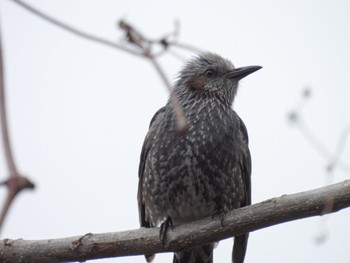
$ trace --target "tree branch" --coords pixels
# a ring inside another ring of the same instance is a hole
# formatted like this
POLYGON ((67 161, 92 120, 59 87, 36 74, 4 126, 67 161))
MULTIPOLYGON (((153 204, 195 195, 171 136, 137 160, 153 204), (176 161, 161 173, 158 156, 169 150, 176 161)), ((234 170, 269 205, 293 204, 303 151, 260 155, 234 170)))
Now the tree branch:
MULTIPOLYGON (((119 26, 125 33, 128 43, 134 46, 138 51, 126 47, 103 38, 92 35, 67 24, 46 14, 38 9, 20 0, 11 0, 31 13, 52 24, 71 33, 84 39, 88 40, 120 50, 128 53, 134 55, 150 60, 163 82, 170 92, 171 102, 175 112, 178 133, 183 133, 187 132, 187 122, 180 104, 176 95, 171 89, 170 83, 164 72, 156 60, 159 55, 163 54, 163 51, 157 54, 152 52, 152 48, 155 43, 163 47, 164 52, 170 46, 174 46, 191 51, 199 52, 200 50, 190 45, 180 44, 175 41, 169 41, 166 36, 156 41, 150 39, 146 37, 140 32, 135 29, 132 25, 123 20, 119 21, 119 26)), ((177 29, 174 34, 178 34, 177 29)))
POLYGON ((18 174, 17 170, 13 156, 11 147, 10 142, 7 121, 6 107, 5 94, 5 90, 4 88, 5 84, 4 77, 2 48, 2 44, 1 33, 0 34, 0 108, 1 124, 1 128, 3 144, 5 154, 7 163, 8 171, 9 169, 10 174, 18 174))
POLYGON ((327 161, 326 171, 330 174, 335 171, 335 169, 339 167, 345 172, 350 173, 350 164, 347 162, 341 159, 343 153, 349 136, 350 136, 350 124, 346 125, 343 130, 342 130, 338 139, 335 151, 331 151, 317 136, 317 135, 307 124, 302 115, 302 111, 308 101, 310 100, 312 92, 310 87, 306 87, 303 91, 302 95, 297 102, 293 110, 289 112, 287 116, 290 122, 296 125, 299 130, 304 137, 310 145, 321 156, 327 161))
POLYGON ((29 179, 19 174, 16 164, 13 157, 9 134, 8 129, 7 114, 6 109, 5 88, 3 58, 2 46, 1 31, 0 34, 0 108, 1 130, 4 152, 6 157, 7 163, 7 167, 9 174, 8 178, 0 183, 1 187, 3 185, 7 186, 7 196, 3 205, 0 215, 0 231, 4 221, 11 205, 16 196, 20 192, 24 189, 33 189, 34 185, 29 179))
POLYGON ((124 51, 133 55, 139 56, 143 57, 143 54, 135 51, 113 42, 106 39, 104 39, 82 31, 76 28, 58 20, 50 16, 28 4, 20 0, 11 0, 28 11, 33 14, 56 26, 69 32, 82 38, 104 45, 124 51))
POLYGON ((169 230, 164 247, 159 239, 159 228, 148 229, 144 228, 120 232, 100 234, 88 234, 80 236, 56 239, 40 240, 13 240, 7 239, 0 241, 0 262, 43 262, 82 261, 101 258, 147 254, 182 250, 191 247, 205 244, 264 228, 278 224, 299 219, 336 212, 350 206, 350 179, 342 182, 313 190, 274 198, 253 205, 228 212, 224 217, 223 226, 220 217, 212 218, 207 218, 183 225, 175 226, 173 231, 169 230), (332 206, 327 206, 332 201, 332 206))
POLYGON ((184 114, 184 112, 181 106, 177 96, 174 90, 175 89, 172 89, 170 84, 167 78, 166 77, 164 72, 156 60, 153 56, 150 56, 149 58, 151 62, 154 67, 158 72, 161 77, 161 78, 167 87, 170 94, 170 99, 171 105, 174 110, 176 121, 177 119, 176 125, 177 131, 181 134, 185 134, 188 130, 188 125, 187 120, 184 114))

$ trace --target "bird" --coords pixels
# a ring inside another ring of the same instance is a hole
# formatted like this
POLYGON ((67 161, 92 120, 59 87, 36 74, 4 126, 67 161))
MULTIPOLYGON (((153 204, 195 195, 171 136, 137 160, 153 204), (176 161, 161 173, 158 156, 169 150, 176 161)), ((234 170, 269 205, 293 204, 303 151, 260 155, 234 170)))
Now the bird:
MULTIPOLYGON (((172 91, 175 95, 184 114, 187 124, 187 130, 183 133, 179 132, 176 125, 177 119, 171 96, 165 106, 159 109, 152 118, 142 148, 140 158, 138 191, 137 195, 138 203, 140 226, 148 228, 161 226, 162 237, 169 226, 178 225, 210 216, 223 215, 229 211, 251 204, 251 159, 248 143, 248 135, 246 127, 242 120, 232 108, 237 91, 239 80, 262 68, 261 66, 236 67, 228 60, 215 53, 207 52, 201 52, 188 60, 180 71, 172 87, 172 91)), ((215 243, 174 253, 173 263, 208 263, 213 262, 213 251, 215 243)), ((244 262, 249 233, 235 237, 232 254, 232 262, 237 263, 244 262)), ((145 255, 146 261, 150 262, 154 259, 154 255, 145 255)))

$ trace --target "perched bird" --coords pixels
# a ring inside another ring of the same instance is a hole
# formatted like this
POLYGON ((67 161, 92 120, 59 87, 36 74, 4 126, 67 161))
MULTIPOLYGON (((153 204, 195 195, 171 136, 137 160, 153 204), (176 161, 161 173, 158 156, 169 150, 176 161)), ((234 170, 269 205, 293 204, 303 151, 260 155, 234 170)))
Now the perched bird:
MULTIPOLYGON (((161 224, 179 224, 196 220, 204 217, 223 214, 227 211, 251 204, 251 160, 248 145, 248 137, 246 127, 236 112, 231 109, 237 90, 239 80, 261 68, 260 66, 252 66, 237 68, 228 60, 212 53, 202 53, 188 61, 180 72, 177 80, 172 87, 183 110, 188 126, 187 132, 182 134, 177 131, 174 110, 170 98, 166 105, 157 111, 151 121, 142 149, 139 168, 138 200, 140 221, 141 227, 155 227, 161 224)), ((204 246, 190 249, 186 251, 175 252, 173 262, 180 263, 196 263, 213 262, 213 253, 214 243, 204 246)), ((239 263, 244 261, 248 237, 248 233, 235 238, 232 256, 232 262, 239 263)), ((154 255, 146 255, 147 262, 151 262, 154 255)))

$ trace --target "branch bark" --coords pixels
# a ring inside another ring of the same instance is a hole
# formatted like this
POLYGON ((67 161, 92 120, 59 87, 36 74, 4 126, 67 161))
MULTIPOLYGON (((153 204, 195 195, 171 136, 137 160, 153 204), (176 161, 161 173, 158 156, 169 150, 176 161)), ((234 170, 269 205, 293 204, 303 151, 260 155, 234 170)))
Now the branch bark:
POLYGON ((220 217, 214 218, 210 217, 187 224, 176 226, 167 233, 166 243, 163 245, 159 238, 159 228, 148 229, 144 228, 120 232, 99 234, 87 234, 80 236, 56 239, 38 240, 26 240, 20 239, 14 240, 6 239, 0 241, 0 262, 43 262, 82 261, 101 258, 147 254, 176 251, 221 240, 250 231, 250 232, 278 224, 313 216, 318 216, 339 211, 350 206, 350 179, 342 182, 313 190, 274 198, 253 205, 228 212, 224 217, 223 226, 220 217))

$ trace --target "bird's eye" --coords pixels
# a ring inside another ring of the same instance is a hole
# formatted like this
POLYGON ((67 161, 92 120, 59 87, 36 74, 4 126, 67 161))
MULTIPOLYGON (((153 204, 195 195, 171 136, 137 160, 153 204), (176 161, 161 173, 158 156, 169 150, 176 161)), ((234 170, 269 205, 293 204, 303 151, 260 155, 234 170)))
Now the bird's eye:
POLYGON ((205 76, 208 77, 213 77, 214 73, 215 72, 211 69, 209 69, 205 71, 205 76))

